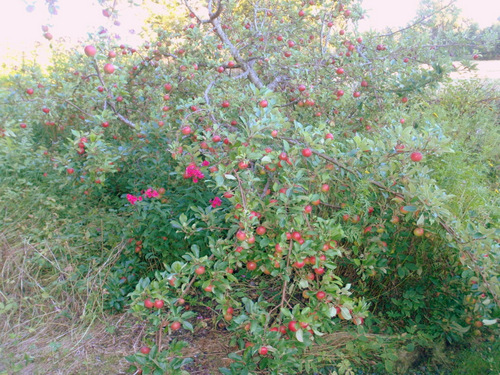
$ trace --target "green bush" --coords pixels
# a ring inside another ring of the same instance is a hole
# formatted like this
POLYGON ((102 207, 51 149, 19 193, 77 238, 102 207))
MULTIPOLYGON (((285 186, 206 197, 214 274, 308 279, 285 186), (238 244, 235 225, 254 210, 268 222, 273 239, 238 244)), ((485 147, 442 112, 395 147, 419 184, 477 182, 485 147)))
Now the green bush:
MULTIPOLYGON (((314 348, 341 331, 412 336, 419 347, 432 347, 436 341, 452 343, 495 330, 498 317, 498 212, 488 206, 499 200, 495 198, 497 163, 494 91, 468 94, 472 83, 453 86, 447 76, 453 69, 450 54, 463 55, 470 46, 459 33, 434 33, 423 25, 383 37, 370 33, 360 36, 355 25, 363 13, 355 2, 274 2, 262 9, 247 2, 223 1, 224 11, 209 10, 210 19, 202 23, 197 9, 187 11, 165 27, 149 31, 152 40, 138 49, 119 45, 105 35, 93 37, 96 52, 60 51, 47 73, 28 66, 2 79, 5 114, 0 136, 0 191, 8 209, 3 222, 21 222, 43 210, 47 223, 44 232, 18 226, 38 239, 64 241, 82 249, 76 254, 57 253, 79 263, 76 279, 98 267, 111 266, 111 274, 95 279, 106 287, 103 306, 115 310, 127 309, 150 323, 150 333, 174 334, 180 327, 192 331, 196 308, 210 308, 217 323, 235 333, 232 342, 241 349, 230 356, 234 363, 222 373, 309 373, 329 364, 331 352, 317 358, 314 348), (26 212, 16 212, 14 202, 22 201, 25 193, 26 212)), ((180 371, 181 363, 153 362, 157 353, 163 353, 161 341, 148 362, 144 356, 129 357, 151 373, 160 373, 170 366, 180 371)), ((396 345, 382 354, 373 343, 373 355, 391 373, 398 360, 396 345)), ((357 350, 353 343, 335 365, 347 372, 351 365, 365 366, 371 360, 348 357, 357 350)))

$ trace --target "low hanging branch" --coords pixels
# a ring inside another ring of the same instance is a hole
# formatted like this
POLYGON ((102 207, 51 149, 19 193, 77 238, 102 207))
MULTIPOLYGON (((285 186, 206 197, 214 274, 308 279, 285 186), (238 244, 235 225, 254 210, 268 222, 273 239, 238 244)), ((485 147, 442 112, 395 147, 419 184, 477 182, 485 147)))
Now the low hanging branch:
MULTIPOLYGON (((500 307, 500 300, 489 283, 485 274, 475 262, 473 254, 467 250, 463 250, 474 264, 474 267, 477 274, 480 275, 489 292, 490 292, 495 303, 500 307)), ((361 172, 347 167, 335 159, 318 151, 312 150, 313 153, 319 157, 332 163, 342 169, 360 178, 363 176, 361 172)), ((454 240, 457 244, 462 245, 466 243, 460 237, 445 221, 444 219, 438 216, 438 223, 454 240)), ((404 198, 403 194, 393 191, 378 181, 372 180, 368 180, 369 183, 399 198, 404 198)), ((297 145, 303 144, 300 141, 289 138, 281 138, 288 142, 297 145)))

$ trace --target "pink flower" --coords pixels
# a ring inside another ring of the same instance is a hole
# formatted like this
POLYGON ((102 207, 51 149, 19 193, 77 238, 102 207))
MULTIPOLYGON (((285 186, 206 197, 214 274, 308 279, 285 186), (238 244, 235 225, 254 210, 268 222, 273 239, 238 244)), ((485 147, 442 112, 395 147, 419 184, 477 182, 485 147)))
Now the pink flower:
POLYGON ((208 202, 212 203, 211 204, 213 208, 215 208, 219 206, 221 206, 222 202, 220 198, 218 197, 216 197, 208 202))
POLYGON ((136 201, 136 197, 130 194, 126 194, 128 195, 126 197, 130 204, 134 205, 136 201))
POLYGON ((156 190, 152 190, 150 187, 148 190, 147 188, 145 195, 149 198, 157 197, 159 195, 157 191, 156 190))
POLYGON ((202 163, 202 167, 203 165, 205 167, 210 165, 210 162, 206 160, 205 159, 202 163))
POLYGON ((203 173, 193 164, 190 164, 186 169, 185 174, 185 178, 192 178, 194 183, 196 183, 200 180, 198 179, 202 179, 205 177, 203 173))
POLYGON ((136 196, 129 194, 128 193, 126 197, 127 199, 131 205, 136 205, 134 204, 138 201, 142 201, 142 197, 140 196, 136 196))

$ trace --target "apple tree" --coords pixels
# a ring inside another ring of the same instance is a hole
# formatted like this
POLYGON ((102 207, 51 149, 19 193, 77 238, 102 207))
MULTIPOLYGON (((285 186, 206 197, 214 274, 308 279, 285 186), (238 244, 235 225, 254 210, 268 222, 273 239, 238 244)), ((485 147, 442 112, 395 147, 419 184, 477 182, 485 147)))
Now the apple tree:
MULTIPOLYGON (((53 68, 36 83, 27 73, 11 77, 12 99, 24 102, 26 125, 2 131, 2 142, 36 150, 43 165, 57 172, 62 180, 91 202, 104 199, 126 223, 115 231, 127 242, 107 286, 109 307, 119 310, 128 305, 134 313, 149 320, 159 350, 163 335, 172 335, 180 329, 193 330, 193 318, 207 306, 220 326, 235 333, 232 342, 239 349, 229 357, 234 361, 222 373, 237 374, 261 371, 272 374, 310 372, 323 364, 314 349, 336 333, 347 331, 394 334, 421 331, 421 341, 445 340, 458 341, 472 329, 463 323, 465 311, 474 311, 474 329, 496 324, 499 303, 496 270, 498 251, 494 221, 467 222, 451 213, 448 204, 454 198, 437 184, 433 169, 453 147, 427 97, 449 81, 453 58, 469 56, 470 44, 458 34, 436 33, 418 20, 413 27, 381 35, 357 32, 357 22, 365 16, 358 1, 244 1, 224 0, 201 2, 185 0, 175 5, 165 1, 152 1, 152 9, 172 12, 173 17, 154 14, 144 29, 150 40, 140 47, 121 45, 106 32, 98 33, 75 53, 56 55, 53 68)), ((113 19, 119 16, 107 7, 104 16, 113 19)), ((340 365, 349 368, 349 360, 343 359, 340 365)))

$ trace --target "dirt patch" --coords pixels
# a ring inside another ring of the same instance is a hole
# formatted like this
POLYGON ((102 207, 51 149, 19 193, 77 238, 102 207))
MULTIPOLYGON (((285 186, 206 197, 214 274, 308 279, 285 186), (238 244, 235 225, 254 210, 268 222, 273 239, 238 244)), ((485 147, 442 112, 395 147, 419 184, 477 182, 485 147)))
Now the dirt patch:
MULTIPOLYGON (((125 360, 125 356, 137 353, 142 345, 146 329, 145 325, 129 314, 109 316, 103 321, 89 325, 57 319, 47 322, 34 332, 30 329, 20 330, 16 334, 0 336, 0 374, 41 375, 126 374, 131 364, 125 360)), ((215 330, 201 329, 194 334, 185 331, 174 338, 189 342, 184 354, 194 360, 186 369, 190 374, 201 375, 219 374, 218 368, 228 366, 231 362, 226 356, 236 348, 228 346, 232 334, 224 330, 215 330)))

